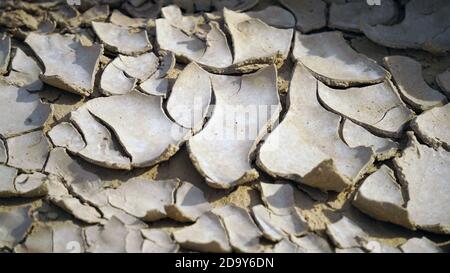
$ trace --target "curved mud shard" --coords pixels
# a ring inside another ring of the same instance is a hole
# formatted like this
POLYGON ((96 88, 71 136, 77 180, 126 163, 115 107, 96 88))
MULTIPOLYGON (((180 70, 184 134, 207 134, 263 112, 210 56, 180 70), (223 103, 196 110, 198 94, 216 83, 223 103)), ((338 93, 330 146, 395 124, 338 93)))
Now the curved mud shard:
POLYGON ((213 187, 226 189, 258 178, 258 173, 250 164, 253 152, 257 144, 266 133, 267 128, 275 122, 281 109, 276 82, 277 74, 275 66, 270 66, 252 74, 241 77, 223 76, 212 76, 212 84, 216 99, 216 104, 211 118, 204 129, 189 140, 188 145, 192 161, 197 169, 205 178, 208 184, 213 187), (223 162, 227 163, 225 168, 223 162))
POLYGON ((354 183, 363 175, 374 160, 374 155, 371 148, 365 147, 350 148, 339 138, 338 131, 341 118, 337 115, 327 111, 317 102, 317 81, 302 65, 297 65, 291 83, 289 98, 290 104, 289 110, 281 124, 270 134, 265 142, 261 147, 257 160, 258 166, 271 175, 288 179, 327 191, 341 191, 354 183), (285 139, 292 140, 286 143, 285 139))
POLYGON ((390 77, 389 73, 376 63, 376 62, 357 52, 351 48, 344 38, 341 32, 325 32, 316 34, 306 35, 296 32, 293 55, 296 60, 301 63, 322 81, 332 86, 346 87, 364 84, 370 84, 379 83, 390 77))
POLYGON ((99 59, 103 52, 103 46, 96 44, 89 47, 84 46, 75 40, 75 36, 71 35, 50 34, 48 35, 34 33, 30 33, 25 41, 33 50, 45 66, 45 73, 41 75, 41 79, 48 84, 79 95, 88 96, 93 92, 95 77, 99 63, 99 59))

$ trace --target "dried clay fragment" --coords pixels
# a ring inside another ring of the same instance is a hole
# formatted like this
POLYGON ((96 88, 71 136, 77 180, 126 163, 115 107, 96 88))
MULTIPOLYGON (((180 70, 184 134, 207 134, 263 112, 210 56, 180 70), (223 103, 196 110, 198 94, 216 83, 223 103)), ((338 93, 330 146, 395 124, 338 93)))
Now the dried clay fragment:
POLYGON ((349 248, 360 247, 360 240, 369 237, 355 222, 344 216, 338 221, 327 225, 327 229, 326 231, 329 236, 337 247, 345 249, 349 248))
POLYGON ((424 80, 422 74, 422 68, 420 63, 408 57, 400 56, 390 56, 384 58, 384 63, 391 72, 397 86, 398 86, 399 92, 404 101, 418 111, 425 111, 437 106, 443 106, 447 101, 446 97, 438 91, 431 88, 424 80))
MULTIPOLYGON (((71 112, 71 119, 82 134, 86 144, 84 148, 78 151, 71 150, 84 159, 94 164, 104 167, 116 169, 130 169, 130 159, 126 156, 122 154, 118 141, 114 139, 110 131, 102 124, 89 112, 88 105, 95 103, 95 99, 88 102, 88 103, 82 106, 75 111, 71 112)), ((109 108, 113 109, 117 112, 117 108, 109 108)))
POLYGON ((189 183, 185 182, 181 182, 178 188, 176 189, 174 197, 175 202, 173 204, 169 204, 164 207, 168 217, 177 221, 182 222, 195 222, 200 216, 206 212, 211 210, 212 208, 211 204, 206 200, 204 194, 200 189, 189 183))
POLYGON ((17 170, 1 165, 0 166, 0 171, 2 174, 2 179, 0 179, 0 197, 4 197, 8 198, 13 197, 28 197, 26 198, 41 197, 46 196, 48 192, 47 183, 47 176, 41 173, 21 174, 17 176, 17 170))
POLYGON ((252 213, 257 224, 266 239, 276 242, 280 241, 284 238, 289 235, 298 236, 305 234, 308 230, 308 226, 306 222, 297 212, 293 212, 289 214, 283 215, 278 215, 262 205, 257 205, 252 208, 252 213))
POLYGON ((95 77, 98 68, 100 56, 103 54, 103 48, 100 44, 87 47, 76 41, 74 36, 69 35, 63 36, 59 34, 52 34, 46 35, 44 34, 30 33, 25 41, 33 50, 45 66, 45 73, 41 75, 41 79, 48 84, 79 95, 88 96, 93 92, 95 77))
POLYGON ((320 105, 317 99, 317 81, 302 65, 297 65, 291 82, 289 98, 290 107, 284 119, 268 137, 260 149, 257 161, 258 166, 274 177, 281 177, 327 191, 340 191, 353 184, 366 172, 374 160, 374 156, 370 147, 349 148, 339 137, 338 130, 341 118, 337 115, 327 111, 320 105), (288 142, 282 141, 284 139, 292 139, 288 142))
POLYGON ((142 253, 174 253, 178 252, 179 247, 177 243, 173 241, 173 240, 167 232, 161 230, 155 229, 142 229, 141 231, 142 235, 145 239, 142 245, 142 253))
POLYGON ((301 237, 290 236, 291 241, 298 246, 298 248, 297 252, 302 253, 331 253, 333 252, 331 247, 327 240, 313 233, 310 233, 306 235, 301 237))
POLYGON ((0 226, 0 249, 5 248, 5 247, 11 249, 17 244, 22 241, 25 237, 32 223, 31 211, 31 206, 22 206, 18 207, 12 207, 10 208, 6 207, 0 211, 0 223, 2 223, 0 226))
POLYGON ((226 26, 230 33, 233 43, 234 55, 233 62, 235 66, 240 66, 248 64, 261 63, 276 63, 280 59, 285 59, 289 53, 293 34, 293 29, 279 29, 271 26, 265 23, 260 19, 252 17, 248 14, 244 13, 238 13, 224 8, 224 17, 226 26))
POLYGON ((269 126, 274 123, 281 108, 277 90, 275 66, 269 66, 258 71, 258 72, 240 77, 228 76, 213 76, 212 84, 216 99, 216 103, 212 116, 204 129, 189 140, 188 147, 192 161, 199 172, 203 175, 210 186, 217 188, 230 188, 240 184, 254 180, 258 177, 258 173, 250 164, 253 152, 257 144, 266 133, 269 126), (228 162, 227 167, 223 168, 223 162, 228 162))
POLYGON ((227 68, 232 65, 233 61, 231 51, 228 46, 227 38, 217 23, 213 22, 209 23, 209 28, 206 32, 204 40, 197 37, 196 32, 198 32, 198 21, 190 17, 182 16, 181 11, 177 6, 171 6, 163 8, 165 18, 156 19, 156 33, 157 41, 161 49, 173 52, 181 60, 186 62, 190 61, 194 61, 212 70, 219 72, 223 71, 227 68))
POLYGON ((326 12, 327 8, 325 3, 321 0, 280 0, 279 2, 288 9, 295 15, 297 23, 296 24, 296 28, 303 33, 306 33, 311 31, 320 29, 326 26, 326 12))
POLYGON ((97 223, 101 222, 101 216, 97 210, 89 205, 83 203, 78 199, 70 194, 68 190, 64 184, 59 177, 53 176, 49 176, 48 183, 48 194, 47 199, 55 205, 59 207, 76 218, 82 221, 90 224, 97 223))
POLYGON ((409 219, 407 210, 406 209, 406 201, 403 195, 402 189, 396 180, 394 173, 394 171, 385 165, 382 165, 380 169, 366 178, 362 185, 358 190, 352 204, 365 213, 378 220, 390 222, 412 229, 414 229, 413 225, 409 219))
POLYGON ((412 0, 406 3, 404 20, 394 25, 385 25, 381 24, 374 26, 367 24, 362 25, 362 30, 367 37, 377 43, 388 47, 405 49, 403 48, 422 49, 434 53, 442 53, 450 50, 450 18, 448 15, 450 12, 450 3, 445 0, 434 0, 430 1, 412 0))
POLYGON ((450 234, 450 207, 447 205, 450 201, 450 182, 448 178, 450 175, 450 153, 441 148, 435 150, 419 143, 415 138, 413 134, 409 133, 409 142, 408 146, 403 152, 402 157, 394 159, 394 164, 401 184, 406 186, 409 199, 407 205, 407 209, 410 219, 418 228, 432 232, 446 234, 450 234))
POLYGON ((54 146, 58 147, 62 147, 74 152, 78 152, 85 148, 86 145, 82 137, 72 124, 68 122, 61 122, 52 128, 48 133, 48 135, 54 146))
POLYGON ((382 83, 365 87, 356 87, 342 90, 331 88, 319 82, 318 93, 319 98, 324 105, 331 110, 340 114, 363 126, 375 134, 389 137, 400 138, 407 123, 414 117, 414 113, 406 107, 400 99, 394 88, 390 82, 387 81, 382 83))
POLYGON ((43 85, 42 81, 39 78, 42 72, 41 69, 34 59, 27 55, 19 48, 17 48, 16 53, 12 61, 11 66, 11 70, 6 80, 8 82, 21 87, 31 92, 41 90, 43 85))
POLYGON ((249 213, 244 209, 230 204, 222 207, 216 208, 211 211, 220 217, 224 225, 228 235, 230 243, 232 247, 235 251, 252 253, 258 252, 261 248, 260 242, 261 232, 253 221, 249 213))
POLYGON ((51 148, 48 140, 42 131, 35 131, 22 135, 10 138, 6 141, 8 149, 9 158, 8 159, 8 165, 24 170, 29 171, 39 171, 43 169, 47 159, 49 153, 51 148))
POLYGON ((127 55, 131 55, 135 56, 149 51, 153 48, 148 38, 146 30, 136 30, 131 28, 120 26, 115 25, 110 23, 96 22, 92 22, 92 26, 95 32, 99 38, 105 46, 105 48, 112 52, 127 55))
POLYGON ((418 137, 426 143, 436 149, 440 146, 449 151, 450 151, 450 104, 440 107, 436 107, 423 113, 414 119, 411 124, 411 127, 415 132, 418 137))
POLYGON ((173 232, 174 240, 179 243, 182 247, 196 251, 220 253, 231 252, 232 249, 229 243, 226 231, 219 217, 211 212, 207 212, 198 219, 196 223, 192 225, 173 232))
POLYGON ((386 160, 393 157, 398 153, 399 149, 399 144, 393 141, 388 138, 379 137, 371 133, 363 127, 355 123, 348 119, 346 119, 342 127, 342 137, 345 142, 349 147, 354 148, 359 146, 372 147, 376 155, 377 160, 381 161, 386 160))
POLYGON ((145 221, 156 221, 166 217, 165 206, 173 204, 173 193, 179 182, 175 180, 159 181, 151 181, 135 178, 125 182, 119 187, 108 195, 108 202, 114 207, 121 209, 131 215, 145 221))
POLYGON ((50 105, 41 103, 40 98, 38 94, 33 94, 24 89, 6 83, 0 80, 0 109, 2 109, 2 113, 0 116, 0 135, 3 137, 9 137, 25 133, 42 127, 51 113, 50 105))
MULTIPOLYGON (((115 134, 118 140, 125 151, 130 157, 132 167, 142 167, 151 166, 157 163, 168 159, 178 151, 180 145, 189 137, 189 133, 187 129, 182 128, 168 118, 162 108, 162 98, 143 94, 138 92, 132 92, 125 95, 94 99, 85 104, 87 110, 109 127, 115 134)), ((83 133, 86 139, 87 135, 83 133)))
POLYGON ((374 61, 361 54, 353 50, 344 38, 341 32, 325 32, 317 34, 304 35, 297 31, 295 38, 295 43, 293 53, 294 58, 301 63, 322 81, 332 86, 346 87, 364 84, 370 84, 379 83, 390 77, 388 71, 386 71, 374 61))
POLYGON ((15 248, 15 251, 19 253, 81 253, 85 251, 85 246, 82 234, 82 228, 70 221, 58 222, 51 222, 43 224, 40 223, 33 227, 32 232, 27 237, 24 243, 15 248))
POLYGON ((407 242, 400 246, 401 250, 405 253, 442 253, 443 251, 433 242, 425 237, 421 237, 423 238, 412 238, 407 241, 407 242))
POLYGON ((167 102, 167 111, 173 120, 183 127, 191 129, 195 132, 200 130, 202 127, 210 104, 212 93, 212 88, 209 73, 200 68, 196 63, 191 63, 180 73, 173 87, 169 98, 167 102))
POLYGON ((332 3, 329 12, 329 27, 349 31, 361 32, 362 25, 367 24, 372 26, 375 25, 387 25, 394 22, 397 18, 398 14, 397 5, 394 0, 385 0, 387 1, 382 1, 380 5, 368 5, 366 1, 352 1, 345 3, 332 3))

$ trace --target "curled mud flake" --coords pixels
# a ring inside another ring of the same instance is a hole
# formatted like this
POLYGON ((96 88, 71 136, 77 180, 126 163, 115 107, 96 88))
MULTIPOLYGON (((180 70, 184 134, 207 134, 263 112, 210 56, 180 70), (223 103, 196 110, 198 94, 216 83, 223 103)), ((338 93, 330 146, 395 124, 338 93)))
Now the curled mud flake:
POLYGON ((433 242, 427 238, 425 237, 421 237, 423 238, 412 238, 407 241, 407 242, 400 246, 401 250, 405 253, 441 253, 443 252, 441 248, 440 248, 433 242))
POLYGON ((191 63, 180 73, 173 87, 169 98, 167 102, 167 109, 168 113, 174 121, 185 128, 191 129, 195 132, 201 129, 208 111, 212 95, 212 88, 210 78, 210 74, 203 70, 195 63, 191 63))
POLYGON ((88 96, 93 92, 95 77, 98 68, 100 56, 103 54, 103 47, 97 44, 87 47, 76 41, 74 35, 46 34, 30 33, 27 37, 25 41, 33 50, 45 66, 45 73, 40 77, 44 82, 48 84, 79 95, 88 96), (63 62, 64 66, 60 66, 63 62))
POLYGON ((290 213, 295 212, 294 189, 290 184, 286 183, 270 183, 260 182, 261 194, 261 198, 264 203, 270 210, 276 214, 281 215, 292 214, 290 213))
POLYGON ((24 239, 28 231, 32 224, 32 218, 30 214, 31 206, 21 206, 19 207, 15 207, 7 208, 0 210, 0 248, 5 248, 13 249, 15 245, 16 245, 24 239))
POLYGON ((43 169, 49 153, 51 148, 48 140, 41 130, 33 132, 18 136, 7 139, 6 143, 8 148, 8 152, 9 156, 8 161, 8 165, 27 171, 39 171, 43 169))
POLYGON ((86 145, 81 135, 71 123, 67 122, 63 122, 58 124, 49 131, 48 135, 54 146, 58 147, 62 147, 67 149, 72 152, 76 153, 84 149, 86 145))
POLYGON ((436 107, 423 113, 414 119, 411 124, 411 127, 415 132, 418 137, 426 143, 436 149, 441 146, 446 150, 450 151, 450 104, 440 107, 436 107))
POLYGON ((185 182, 181 182, 181 184, 175 191, 174 195, 175 203, 164 206, 168 217, 177 221, 184 222, 195 222, 200 216, 206 212, 211 210, 212 208, 211 204, 206 200, 204 194, 200 189, 189 183, 185 182))
POLYGON ((325 32, 316 34, 304 35, 297 31, 295 39, 295 43, 293 52, 294 58, 306 67, 317 77, 322 81, 332 86, 347 87, 356 85, 380 83, 389 77, 389 73, 375 62, 367 57, 354 51, 346 41, 341 32, 325 32))
POLYGON ((164 231, 156 229, 142 229, 141 231, 142 235, 145 239, 142 246, 142 253, 176 253, 179 249, 179 245, 171 238, 170 234, 164 231))
POLYGON ((216 208, 211 211, 220 217, 224 225, 228 235, 230 243, 233 249, 239 252, 249 253, 253 253, 257 252, 261 250, 260 237, 263 237, 261 232, 253 221, 251 217, 248 212, 244 209, 233 205, 226 205, 222 207, 216 208))
POLYGON ((303 33, 306 33, 311 31, 320 29, 326 26, 327 22, 326 16, 327 8, 326 4, 321 0, 280 0, 280 3, 291 11, 295 15, 296 21, 296 28, 303 33))
POLYGON ((404 18, 400 23, 393 25, 386 25, 380 24, 373 26, 369 24, 363 24, 362 29, 365 35, 370 39, 377 43, 388 47, 397 48, 401 48, 422 49, 434 53, 442 53, 450 50, 450 18, 448 15, 450 12, 450 3, 445 0, 428 1, 424 2, 420 0, 413 0, 406 3, 405 14, 404 18))
POLYGON ((294 32, 293 29, 279 29, 268 25, 259 19, 254 18, 245 13, 238 13, 224 8, 224 15, 225 23, 230 33, 233 43, 234 55, 233 62, 235 66, 245 65, 243 64, 262 62, 274 63, 277 58, 285 59, 289 53, 292 37, 294 32))
MULTIPOLYGON (((104 167, 116 169, 130 169, 130 159, 121 152, 119 143, 114 139, 110 131, 105 126, 95 119, 89 111, 88 103, 74 111, 71 113, 71 119, 82 135, 83 135, 86 145, 86 146, 76 154, 86 160, 94 164, 104 167)), ((89 104, 94 101, 92 99, 89 104)))
POLYGON ((400 158, 394 159, 395 169, 402 185, 405 185, 409 199, 406 207, 411 221, 420 229, 436 233, 450 234, 450 209, 447 205, 450 201, 450 182, 448 178, 450 175, 450 153, 441 148, 435 150, 419 143, 415 138, 413 134, 409 132, 409 143, 407 147, 400 158))
POLYGON ((216 99, 216 103, 213 114, 203 130, 189 140, 188 145, 191 159, 197 169, 205 178, 207 183, 212 187, 225 189, 254 180, 258 177, 258 172, 249 164, 256 146, 266 133, 268 128, 276 121, 281 108, 276 85, 276 66, 269 66, 258 71, 258 72, 240 77, 224 76, 213 76, 212 84, 216 99), (223 168, 223 162, 228 162, 227 168, 223 168))
POLYGON ((355 123, 348 119, 346 119, 342 128, 342 137, 345 142, 349 147, 354 148, 359 146, 372 147, 376 156, 377 160, 381 161, 389 159, 393 157, 398 153, 399 149, 399 144, 387 138, 382 138, 375 135, 371 133, 363 127, 355 123))
POLYGON ((448 98, 449 97, 450 99, 450 69, 449 69, 444 72, 440 74, 436 77, 436 82, 442 90, 443 91, 444 91, 448 98))
POLYGON ((162 108, 162 98, 154 96, 145 95, 138 92, 132 92, 126 95, 103 98, 99 98, 89 101, 86 106, 92 114, 105 123, 115 134, 126 152, 131 158, 131 163, 133 167, 142 167, 151 166, 159 162, 169 159, 178 150, 179 146, 186 140, 189 135, 188 130, 180 127, 169 119, 165 114, 162 108))
POLYGON ((211 212, 207 212, 198 218, 196 223, 192 225, 173 232, 174 240, 184 248, 196 251, 220 253, 224 253, 232 251, 226 231, 219 217, 211 212))
POLYGON ((9 137, 25 133, 42 127, 51 113, 50 105, 41 103, 39 95, 30 93, 26 90, 6 83, 0 80, 0 109, 2 109, 2 113, 0 116, 0 135, 4 137, 9 137))
POLYGON ((347 217, 343 216, 340 220, 334 223, 326 225, 328 226, 326 231, 329 236, 336 246, 336 247, 345 249, 348 248, 359 247, 360 245, 359 238, 367 238, 368 236, 359 226, 347 217))
POLYGON ((96 22, 92 22, 93 29, 99 38, 105 46, 105 48, 112 52, 127 55, 138 55, 150 51, 152 47, 145 30, 134 30, 130 28, 121 26, 117 26, 113 24, 109 23, 96 22))
POLYGON ((117 61, 115 60, 107 65, 102 74, 100 82, 100 89, 103 94, 107 96, 117 95, 121 95, 129 93, 136 87, 137 79, 127 76, 124 70, 120 69, 117 65, 117 61))
POLYGON ((408 216, 408 212, 406 210, 406 202, 403 196, 401 187, 396 180, 393 170, 383 164, 380 169, 366 178, 362 185, 358 190, 352 204, 365 213, 378 220, 391 222, 411 229, 415 229, 408 216))
POLYGON ((173 204, 174 200, 172 194, 178 183, 179 182, 174 180, 160 181, 151 181, 135 178, 124 183, 118 188, 110 193, 108 200, 111 205, 115 207, 123 210, 131 215, 136 217, 145 221, 156 221, 166 217, 165 206, 173 204))
POLYGON ((420 63, 408 57, 400 56, 390 56, 384 58, 384 63, 391 72, 403 100, 410 105, 416 110, 421 111, 425 111, 437 106, 443 106, 447 101, 446 97, 438 91, 430 87, 423 78, 422 73, 422 67, 420 63))
POLYGON ((277 242, 289 235, 299 236, 304 234, 308 231, 308 226, 306 222, 297 212, 293 212, 289 214, 283 215, 278 215, 274 213, 262 205, 257 205, 252 208, 252 213, 256 222, 263 234, 265 238, 271 241, 277 242))
POLYGON ((0 75, 5 75, 8 71, 8 67, 10 58, 11 50, 11 41, 10 37, 6 35, 2 35, 0 38, 0 75))
POLYGON ((139 86, 139 90, 144 93, 150 95, 166 98, 167 96, 169 85, 169 80, 165 78, 161 78, 151 77, 151 78, 145 81, 141 84, 139 86))
POLYGON ((158 57, 154 54, 150 52, 150 53, 143 54, 135 57, 129 56, 119 55, 119 61, 115 62, 116 67, 117 67, 125 72, 127 76, 138 79, 141 82, 146 80, 152 76, 157 70, 159 65, 159 61, 158 57))
POLYGON ((291 241, 298 245, 298 249, 297 252, 304 253, 332 253, 333 251, 327 240, 313 233, 310 233, 306 235, 301 237, 290 236, 291 241))
POLYGON ((344 3, 332 3, 329 12, 329 27, 348 31, 361 32, 361 27, 366 24, 371 26, 376 25, 387 25, 392 23, 396 20, 399 13, 397 9, 397 5, 394 0, 387 0, 378 5, 369 5, 364 1, 356 1, 344 3))
POLYGON ((232 65, 232 58, 231 51, 228 46, 226 35, 222 31, 217 23, 211 22, 207 30, 202 29, 207 26, 193 16, 182 16, 178 7, 170 6, 165 8, 165 18, 156 19, 156 35, 158 43, 161 49, 173 52, 180 60, 185 62, 194 61, 204 66, 213 71, 222 72, 232 65))
POLYGON ((13 84, 21 87, 31 92, 38 91, 42 89, 43 84, 39 77, 42 72, 41 69, 34 59, 26 55, 20 48, 16 48, 16 53, 12 61, 10 74, 6 77, 6 81, 13 84))
POLYGON ((387 81, 382 83, 365 87, 358 87, 341 90, 331 88, 319 82, 318 95, 322 103, 328 108, 346 117, 359 124, 364 126, 369 130, 378 135, 382 135, 388 137, 400 138, 403 134, 404 129, 408 122, 414 118, 414 113, 403 104, 391 83, 387 81))
POLYGON ((349 148, 339 137, 338 130, 341 118, 337 115, 327 111, 320 105, 317 99, 317 81, 302 65, 297 65, 291 82, 289 98, 290 107, 284 119, 267 138, 260 149, 257 160, 258 166, 274 177, 281 177, 327 191, 341 191, 353 184, 364 174, 371 165, 374 159, 373 151, 368 147, 349 148), (292 139, 288 142, 282 141, 284 139, 292 139))
POLYGON ((147 20, 143 18, 135 18, 129 17, 120 12, 118 9, 114 9, 110 17, 110 22, 114 24, 114 25, 126 27, 139 28, 145 27, 147 24, 147 20))

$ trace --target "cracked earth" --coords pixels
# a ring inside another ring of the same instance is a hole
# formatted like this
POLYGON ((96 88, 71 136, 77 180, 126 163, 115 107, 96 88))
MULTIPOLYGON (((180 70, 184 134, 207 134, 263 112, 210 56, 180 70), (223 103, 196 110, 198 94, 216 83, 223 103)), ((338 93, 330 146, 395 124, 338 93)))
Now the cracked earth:
POLYGON ((371 6, 362 0, 82 0, 80 5, 70 5, 65 1, 51 0, 29 1, 5 0, 0 2, 0 252, 241 252, 356 253, 450 252, 450 19, 450 3, 445 0, 382 0, 380 6, 371 6))

